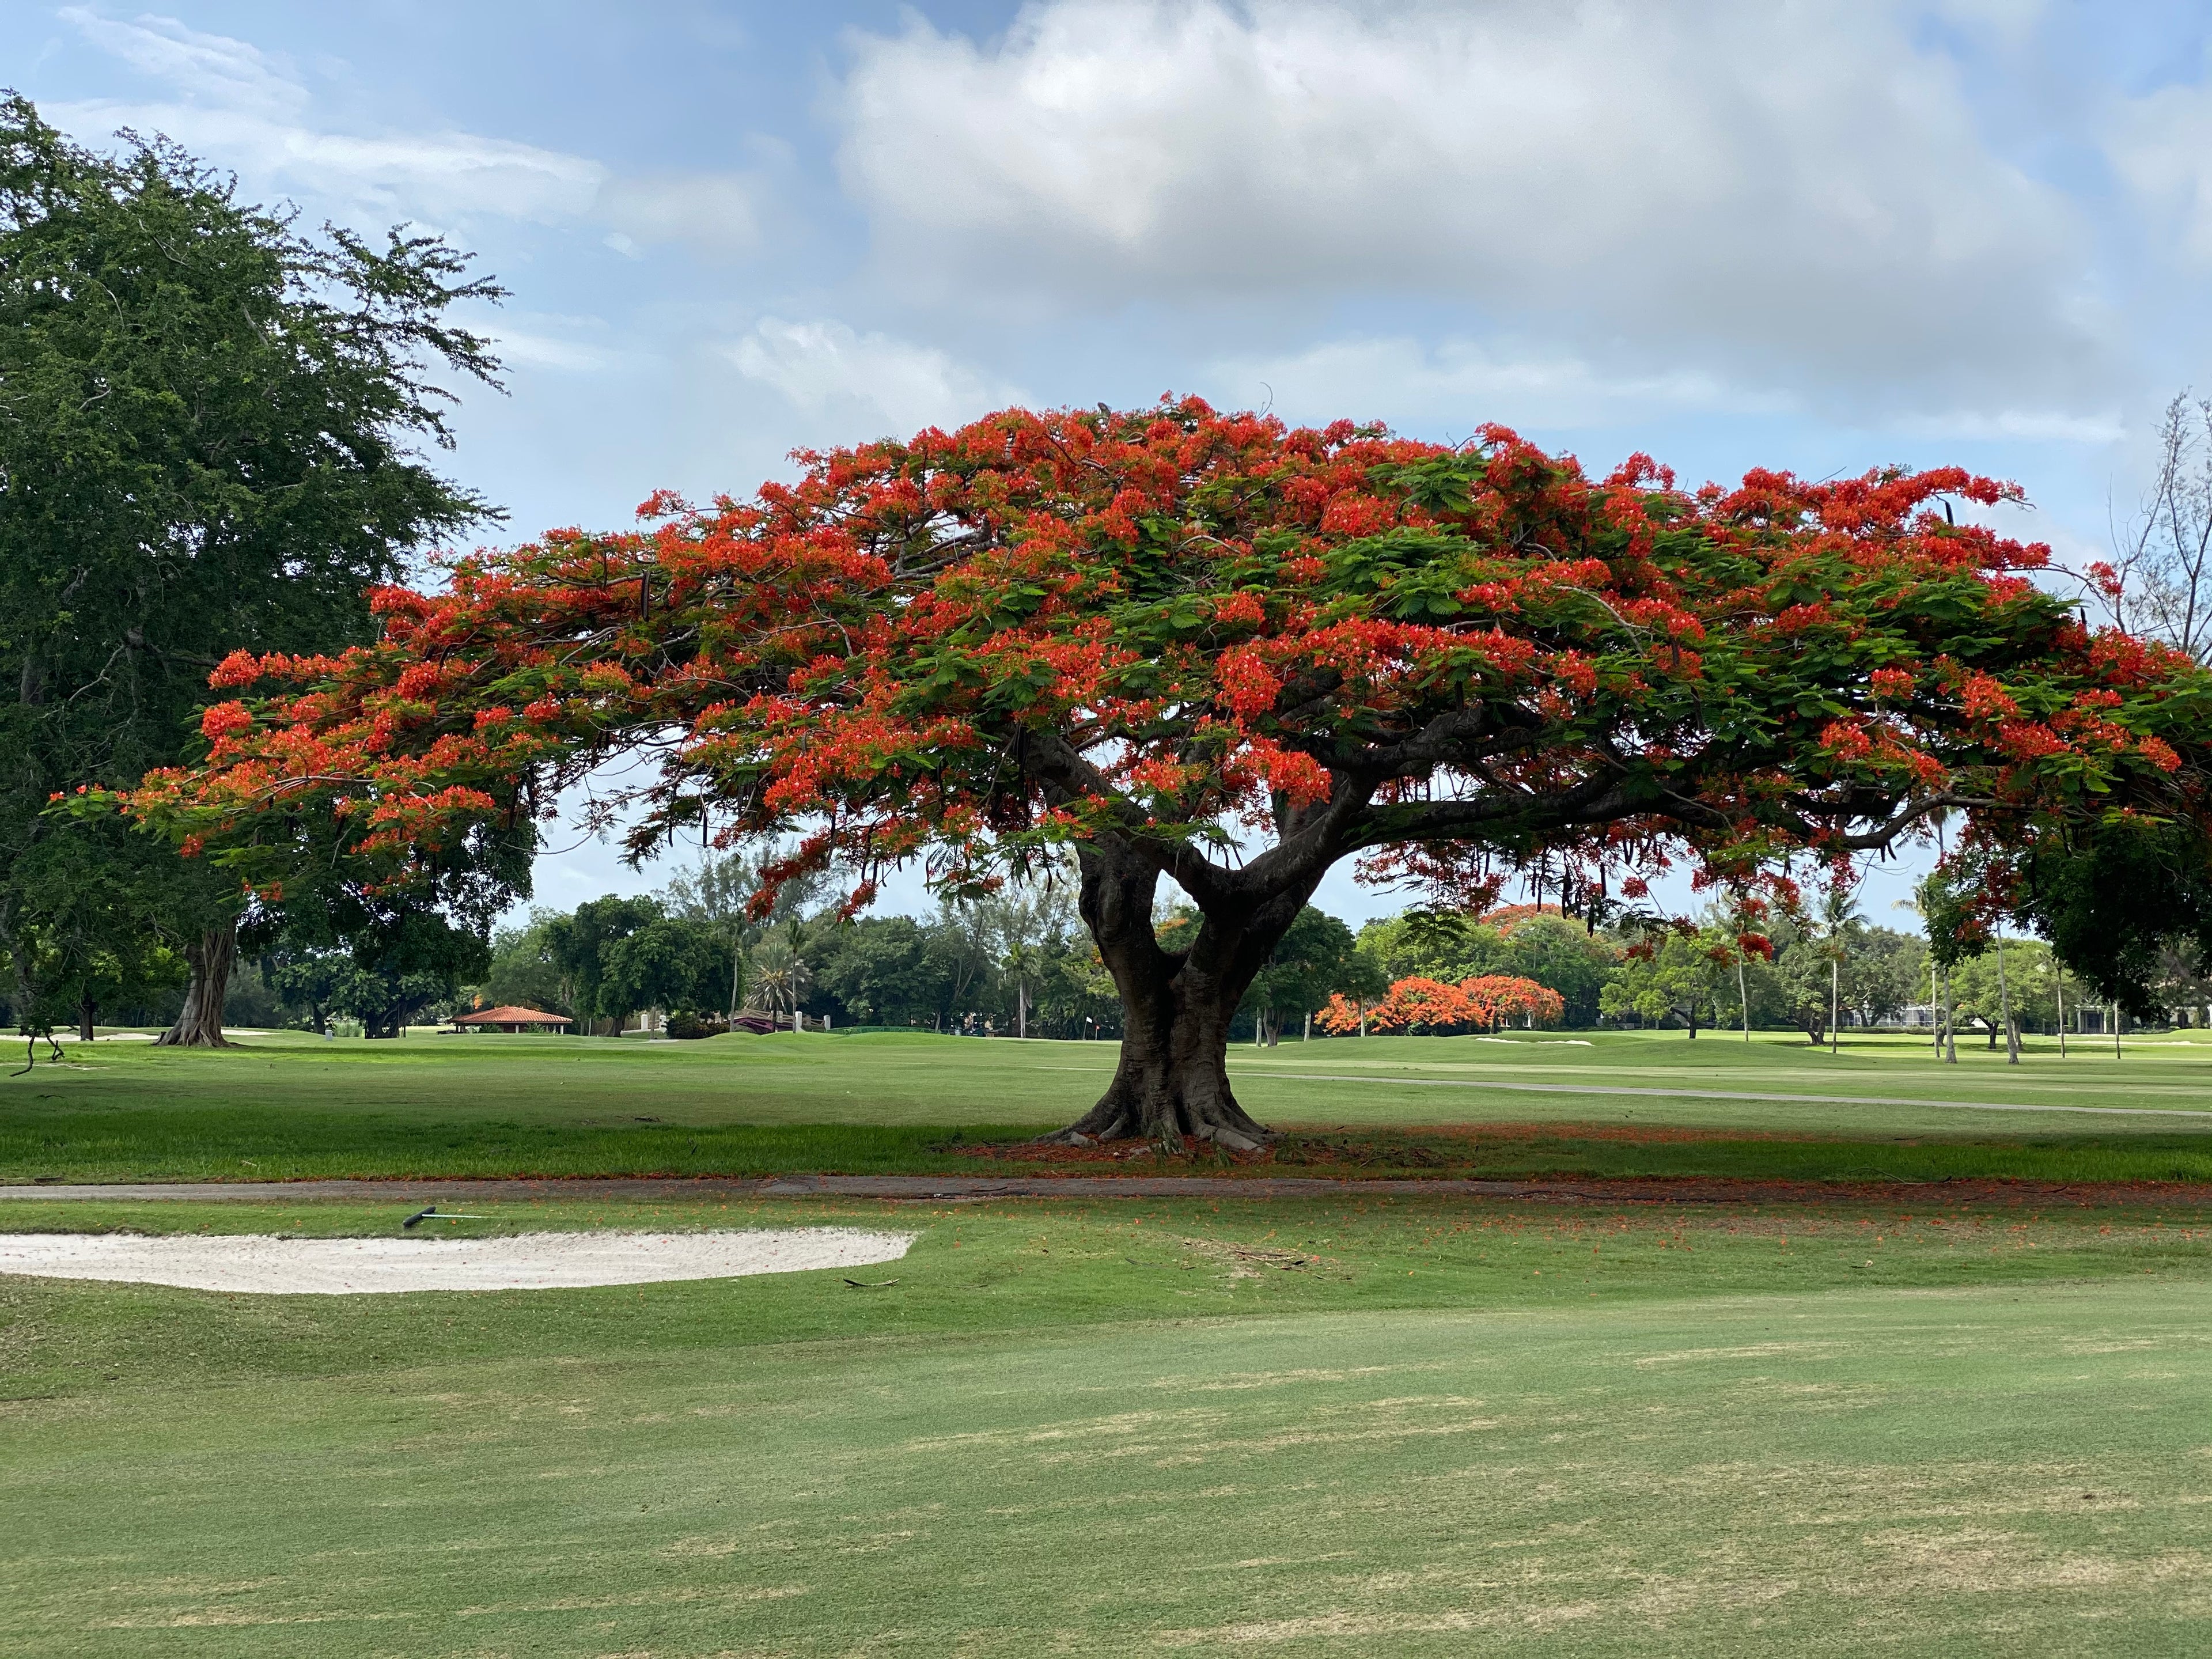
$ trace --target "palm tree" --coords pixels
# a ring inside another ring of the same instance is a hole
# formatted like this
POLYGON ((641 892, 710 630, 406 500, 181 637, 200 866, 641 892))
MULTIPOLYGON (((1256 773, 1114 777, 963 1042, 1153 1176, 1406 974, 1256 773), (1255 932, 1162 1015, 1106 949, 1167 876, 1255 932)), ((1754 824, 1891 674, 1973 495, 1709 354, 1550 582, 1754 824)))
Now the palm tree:
POLYGON ((1845 951, 1844 939, 1847 930, 1866 920, 1856 902, 1855 889, 1832 883, 1823 896, 1820 921, 1831 967, 1831 1005, 1830 1033, 1832 1056, 1839 1054, 1840 999, 1840 964, 1845 951))
MULTIPOLYGON (((753 920, 747 903, 761 881, 761 867, 787 855, 784 847, 768 843, 750 862, 743 854, 703 851, 698 866, 672 877, 666 890, 666 903, 673 913, 712 928, 728 941, 733 956, 727 1014, 732 1026, 739 1009, 754 1006, 746 981, 749 954, 773 922, 781 922, 794 951, 803 932, 801 912, 820 894, 827 878, 813 872, 789 880, 780 889, 769 924, 753 920)), ((804 1000, 806 987, 801 985, 798 1000, 804 1000)))
POLYGON ((790 940, 771 937, 757 945, 750 954, 750 1000, 770 1014, 789 1012, 794 1031, 798 1030, 799 1010, 811 988, 811 972, 790 940))
POLYGON ((1917 885, 1912 900, 1898 902, 1899 908, 1910 908, 1921 916, 1929 941, 1929 969, 1932 994, 1937 1000, 1939 1013, 1935 1045, 1938 1059, 1948 1064, 1957 1064, 1954 1006, 1950 997, 1949 968, 1938 958, 1938 917, 1955 909, 1955 898, 1939 873, 1931 872, 1917 885))

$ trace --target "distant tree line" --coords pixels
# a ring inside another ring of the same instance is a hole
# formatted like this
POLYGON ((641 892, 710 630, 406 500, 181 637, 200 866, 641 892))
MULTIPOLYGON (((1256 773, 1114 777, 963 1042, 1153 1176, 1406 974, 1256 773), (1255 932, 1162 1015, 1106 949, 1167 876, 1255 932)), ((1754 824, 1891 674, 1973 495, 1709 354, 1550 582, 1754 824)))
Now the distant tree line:
MULTIPOLYGON (((794 1013, 841 1030, 878 1029, 1071 1038, 1117 1036, 1121 1006, 1110 978, 1076 911, 1073 883, 1057 878, 939 906, 933 915, 841 918, 823 902, 821 880, 787 883, 767 918, 750 917, 745 901, 758 884, 758 866, 739 856, 709 856, 653 894, 597 898, 565 913, 542 907, 493 934, 488 974, 459 1000, 484 1006, 521 1006, 568 1017, 578 1032, 619 1032, 648 1010, 659 1012, 678 1035, 710 1035, 749 1012, 787 1025, 794 1013)), ((1275 1041, 1340 993, 1380 995, 1386 988, 1379 969, 1342 921, 1308 907, 1257 979, 1232 1028, 1243 1041, 1275 1041)), ((1158 921, 1159 937, 1169 949, 1193 922, 1188 912, 1168 910, 1158 921)))
POLYGON ((1110 1032, 1120 1006, 1063 884, 1017 890, 962 902, 945 902, 931 917, 879 916, 846 921, 819 902, 820 883, 787 883, 768 918, 750 918, 744 907, 757 874, 741 857, 708 858, 654 895, 600 897, 565 913, 541 908, 493 936, 489 973, 470 994, 486 1006, 521 1005, 568 1016, 581 1031, 618 1031, 645 1010, 660 1011, 678 1033, 702 1034, 726 1028, 732 1015, 762 1014, 787 1025, 794 1013, 842 1029, 881 1028, 1079 1036, 1110 1032))
MULTIPOLYGON (((512 1005, 569 1018, 578 1035, 620 1033, 651 1011, 679 1036, 726 1031, 733 1014, 787 1030, 795 1013, 811 1026, 1074 1038, 1117 1036, 1119 1000, 1061 881, 939 906, 933 915, 838 918, 819 879, 787 884, 768 917, 747 914, 759 866, 740 856, 709 856, 651 894, 603 896, 564 912, 541 906, 494 933, 483 973, 469 981, 458 970, 374 973, 342 947, 277 949, 244 963, 233 982, 232 1023, 326 1029, 334 1019, 391 1036, 413 1020, 512 1005)), ((1369 922, 1359 930, 1309 906, 1240 1007, 1232 1032, 1243 1043, 1323 1034, 1488 1030, 1504 1025, 1715 1030, 1751 1029, 1799 1030, 1815 1043, 1828 1040, 1833 1019, 1857 1027, 1893 1024, 1911 1008, 1948 1006, 1956 1031, 1996 1047, 2007 1030, 2051 1032, 2063 1013, 2073 1030, 2095 1001, 2042 940, 1989 940, 1958 954, 1945 979, 1925 937, 1871 924, 1844 898, 1809 916, 1763 918, 1758 949, 1746 949, 1741 920, 1715 911, 1697 926, 1657 931, 1596 927, 1549 906, 1513 905, 1476 917, 1419 909, 1369 922), (1443 1018, 1424 1006, 1449 990, 1470 1006, 1443 1018)), ((2179 1019, 2212 1018, 2212 983, 2177 955, 2162 980, 2179 1019)), ((1175 949, 1194 924, 1188 912, 1170 908, 1155 921, 1162 945, 1175 949)))
MULTIPOLYGON (((576 1035, 620 1033, 651 1011, 677 1036, 703 1036, 729 1030, 732 1014, 787 1030, 795 1013, 811 1026, 1073 1038, 1117 1036, 1120 1001, 1062 881, 939 906, 933 915, 837 918, 820 878, 787 884, 768 917, 748 915, 758 861, 712 854, 651 894, 603 896, 564 912, 540 906, 495 931, 484 955, 366 963, 351 945, 285 943, 242 959, 228 983, 228 1023, 398 1036, 410 1024, 489 1006, 518 1006, 569 1018, 576 1035)), ((1698 926, 1658 931, 1595 927, 1552 906, 1513 905, 1476 917, 1418 909, 1369 922, 1358 930, 1308 906, 1246 998, 1232 1029, 1237 1042, 1277 1042, 1286 1036, 1490 1030, 1502 1024, 1713 1031, 1751 1028, 1800 1030, 1814 1043, 1828 1040, 1832 1018, 1857 1027, 1893 1024, 1917 1006, 1994 1049, 2013 1031, 2108 1030, 2111 1014, 2040 939, 1966 940, 1945 969, 1923 936, 1871 924, 1845 900, 1830 900, 1824 915, 1762 919, 1761 949, 1745 949, 1741 921, 1714 910, 1698 926), (1471 1006, 1443 1019, 1429 1004, 1449 989, 1471 1006), (1486 994, 1504 1011, 1474 1009, 1486 994)), ((2162 963, 2158 979, 2177 1022, 2212 1022, 2212 982, 2184 952, 2162 963)), ((116 1023, 157 1024, 174 1017, 180 988, 118 1006, 116 1023)), ((1174 950, 1194 924, 1188 911, 1169 908, 1155 922, 1163 945, 1174 950)))

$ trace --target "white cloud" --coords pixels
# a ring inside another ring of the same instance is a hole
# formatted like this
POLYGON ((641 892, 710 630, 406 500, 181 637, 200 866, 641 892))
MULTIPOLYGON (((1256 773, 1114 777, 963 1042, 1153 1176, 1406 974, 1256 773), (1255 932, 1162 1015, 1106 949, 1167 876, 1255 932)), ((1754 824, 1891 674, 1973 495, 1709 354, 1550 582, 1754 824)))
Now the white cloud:
POLYGON ((727 349, 730 360, 746 380, 771 388, 806 414, 845 419, 876 417, 888 422, 884 434, 903 437, 929 425, 949 426, 1025 399, 1018 389, 963 365, 943 350, 898 340, 878 332, 860 333, 839 321, 789 322, 770 317, 727 349))
POLYGON ((265 119, 250 112, 207 109, 190 105, 125 105, 100 102, 56 106, 51 112, 58 124, 78 131, 131 129, 161 134, 236 171, 258 186, 298 191, 340 211, 444 221, 483 215, 546 222, 577 217, 590 210, 607 170, 594 161, 511 142, 459 132, 399 137, 351 136, 265 119))
POLYGON ((73 131, 106 131, 124 127, 166 136, 237 171, 255 185, 299 191, 342 213, 449 221, 480 214, 544 222, 589 213, 609 171, 597 161, 538 147, 463 132, 361 136, 324 130, 309 122, 309 89, 275 60, 246 41, 194 31, 173 20, 146 15, 126 24, 74 6, 60 14, 90 41, 162 83, 171 95, 149 101, 99 100, 54 106, 49 114, 73 131))
POLYGON ((240 40, 195 31, 176 19, 143 14, 131 23, 108 19, 84 6, 68 6, 57 14, 94 45, 186 94, 234 108, 295 113, 307 103, 307 90, 258 49, 240 40))
POLYGON ((1908 436, 1983 442, 2008 441, 2099 447, 2119 443, 2129 434, 2118 409, 2078 413, 2051 410, 2005 409, 1990 412, 1968 410, 1903 416, 1892 423, 1893 429, 1908 436))
POLYGON ((1907 0, 1845 9, 1736 0, 1384 7, 1273 0, 1041 0, 989 46, 913 21, 901 37, 856 36, 841 102, 842 175, 906 270, 942 271, 948 287, 1021 283, 1089 302, 1206 294, 1255 304, 1362 290, 1470 301, 1501 326, 1559 337, 1613 376, 1666 375, 1684 362, 1736 385, 1815 384, 1881 399, 1899 386, 2068 401, 2108 373, 2104 319, 2083 298, 2082 238, 2065 200, 1992 154, 1978 132, 1954 65, 1919 40, 1907 0))
POLYGON ((296 191, 342 215, 452 222, 484 216, 550 223, 593 218, 611 228, 607 245, 634 256, 643 244, 680 240, 716 252, 746 252, 758 242, 763 185, 747 174, 710 174, 618 178, 596 160, 532 145, 465 132, 359 134, 335 131, 314 122, 309 88, 282 63, 245 41, 194 30, 172 19, 145 15, 125 23, 76 5, 59 14, 89 42, 161 83, 164 95, 149 101, 101 100, 53 106, 52 118, 74 131, 132 130, 165 135, 240 172, 257 187, 296 191))
POLYGON ((1782 412, 1787 406, 1775 396, 1729 386, 1707 374, 1686 371, 1626 377, 1609 376, 1582 359, 1457 338, 1431 347, 1407 336, 1336 339, 1294 352, 1220 358, 1208 370, 1206 382, 1239 406, 1272 397, 1274 407, 1293 419, 1387 417, 1396 426, 1456 421, 1462 434, 1486 421, 1532 428, 1602 423, 1655 411, 1765 415, 1782 412))
POLYGON ((2112 113, 2106 139, 2107 155, 2117 173, 2150 214, 2166 240, 2197 265, 2212 265, 2212 83, 2166 86, 2145 96, 2118 104, 2112 113))
POLYGON ((592 374, 614 366, 622 354, 575 337, 579 332, 605 333, 605 325, 595 319, 525 314, 517 318, 493 317, 482 325, 492 344, 493 354, 507 365, 592 374))
POLYGON ((102 100, 53 106, 50 115, 71 131, 132 130, 164 135, 234 169, 258 187, 296 192, 348 216, 417 217, 446 224, 485 216, 552 224, 591 218, 608 227, 607 248, 636 258, 648 243, 685 243, 714 254, 747 252, 759 246, 766 179, 743 172, 619 178, 593 159, 473 133, 339 134, 315 123, 308 87, 277 60, 242 40, 198 32, 168 17, 118 21, 82 6, 59 14, 91 43, 161 84, 165 94, 149 101, 102 100))
POLYGON ((766 185, 760 179, 740 173, 632 176, 611 179, 599 190, 596 216, 615 228, 608 244, 628 254, 641 244, 679 242, 711 254, 738 255, 753 252, 762 242, 762 219, 766 185))

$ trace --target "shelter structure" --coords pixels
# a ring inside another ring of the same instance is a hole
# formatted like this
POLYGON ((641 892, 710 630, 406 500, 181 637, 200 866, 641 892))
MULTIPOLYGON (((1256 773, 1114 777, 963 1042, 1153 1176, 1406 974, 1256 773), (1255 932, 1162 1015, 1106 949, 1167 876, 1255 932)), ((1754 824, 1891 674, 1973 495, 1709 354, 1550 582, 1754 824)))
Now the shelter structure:
POLYGON ((452 1024, 459 1030, 493 1030, 513 1033, 550 1030, 559 1031, 574 1023, 567 1017, 514 1006, 503 1006, 456 1017, 452 1024))

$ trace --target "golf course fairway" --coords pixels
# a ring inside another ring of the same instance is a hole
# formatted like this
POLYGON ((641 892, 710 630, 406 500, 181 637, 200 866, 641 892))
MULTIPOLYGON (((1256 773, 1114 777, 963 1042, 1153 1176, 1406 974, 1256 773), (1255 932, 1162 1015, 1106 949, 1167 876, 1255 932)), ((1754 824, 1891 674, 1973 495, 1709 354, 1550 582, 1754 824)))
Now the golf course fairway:
MULTIPOLYGON (((890 1221, 919 1234, 905 1261, 864 1272, 529 1292, 289 1298, 18 1278, 0 1286, 0 1349, 15 1387, 0 1415, 2 1655, 350 1655, 1352 1654, 2187 1653, 2212 1643, 2212 1289, 2199 1214, 1902 1212, 1892 1207, 1610 1214, 1447 1203, 1044 1202, 971 1206, 703 1206, 696 1225, 890 1221)), ((14 1206, 6 1226, 389 1232, 397 1218, 333 1206, 14 1206)), ((498 1206, 485 1228, 683 1224, 683 1206, 498 1206)))

